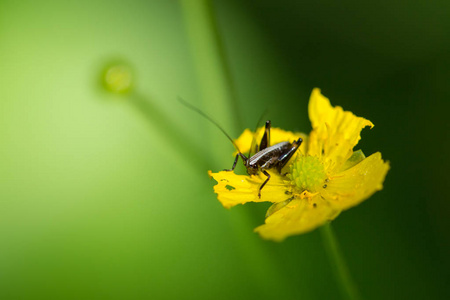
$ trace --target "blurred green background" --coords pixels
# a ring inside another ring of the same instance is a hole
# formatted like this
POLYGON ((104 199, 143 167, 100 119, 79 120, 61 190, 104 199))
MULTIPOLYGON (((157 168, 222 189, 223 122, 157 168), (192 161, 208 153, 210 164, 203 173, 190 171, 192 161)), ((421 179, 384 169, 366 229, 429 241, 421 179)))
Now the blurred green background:
MULTIPOLYGON (((225 125, 230 122, 212 99, 204 99, 195 66, 202 53, 193 53, 181 3, 177 1, 0 1, 0 299, 342 299, 317 231, 278 243, 263 241, 251 230, 262 222, 267 204, 249 205, 224 210, 216 198, 206 171, 227 168, 232 165, 232 146, 215 128, 177 102, 178 95, 202 108, 225 125), (132 92, 120 95, 111 94, 101 85, 102 71, 117 63, 130 67, 133 75, 132 92)), ((236 137, 243 128, 253 128, 265 108, 275 127, 310 132, 307 105, 311 88, 319 86, 332 103, 372 120, 376 127, 364 130, 359 146, 367 155, 379 150, 392 165, 383 190, 358 207, 343 213, 332 223, 349 267, 364 299, 447 299, 450 261, 448 174, 448 127, 450 63, 450 1, 419 2, 387 1, 368 2, 350 1, 231 1, 212 2, 238 102, 233 114, 243 127, 228 129, 236 137)))

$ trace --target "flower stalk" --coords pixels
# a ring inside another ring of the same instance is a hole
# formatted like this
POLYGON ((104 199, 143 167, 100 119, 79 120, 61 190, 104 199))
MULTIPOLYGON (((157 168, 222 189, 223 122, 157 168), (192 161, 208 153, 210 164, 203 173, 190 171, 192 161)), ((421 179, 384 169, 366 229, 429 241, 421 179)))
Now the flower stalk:
POLYGON ((335 235, 330 223, 328 223, 321 227, 320 226, 320 231, 325 248, 327 254, 331 265, 335 274, 340 289, 343 297, 343 299, 356 300, 361 299, 360 295, 356 286, 352 278, 340 249, 335 235))
MULTIPOLYGON (((203 100, 202 107, 205 111, 212 113, 222 126, 228 129, 234 134, 242 127, 239 116, 235 90, 230 70, 226 58, 224 45, 220 35, 211 1, 207 0, 181 0, 183 17, 184 17, 190 46, 193 59, 202 100, 203 100)), ((223 136, 215 134, 210 137, 211 145, 216 145, 223 140, 223 136)), ((218 157, 229 157, 229 153, 222 155, 219 153, 218 157)))

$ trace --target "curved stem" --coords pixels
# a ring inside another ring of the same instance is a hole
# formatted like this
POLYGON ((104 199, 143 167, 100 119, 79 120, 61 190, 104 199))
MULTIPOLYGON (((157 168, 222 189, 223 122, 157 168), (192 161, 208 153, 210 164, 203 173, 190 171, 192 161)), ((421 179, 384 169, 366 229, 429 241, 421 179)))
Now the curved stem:
POLYGON ((184 135, 182 131, 176 127, 172 120, 154 103, 150 97, 146 97, 137 93, 132 93, 128 98, 127 102, 143 116, 151 127, 155 128, 161 139, 163 141, 172 149, 173 153, 181 158, 194 170, 195 170, 204 176, 207 167, 206 161, 211 160, 211 155, 202 148, 195 144, 184 135))
POLYGON ((200 90, 203 100, 203 106, 207 112, 212 112, 222 126, 236 134, 241 127, 237 104, 236 95, 232 78, 225 54, 225 48, 218 30, 215 16, 212 5, 210 0, 181 0, 182 7, 182 11, 185 21, 188 36, 197 76, 200 90))
POLYGON ((335 275, 339 284, 340 289, 344 299, 350 299, 354 300, 361 299, 360 295, 356 286, 352 278, 342 254, 340 251, 338 243, 330 223, 328 223, 320 228, 320 230, 327 254, 329 258, 331 264, 334 270, 335 275))

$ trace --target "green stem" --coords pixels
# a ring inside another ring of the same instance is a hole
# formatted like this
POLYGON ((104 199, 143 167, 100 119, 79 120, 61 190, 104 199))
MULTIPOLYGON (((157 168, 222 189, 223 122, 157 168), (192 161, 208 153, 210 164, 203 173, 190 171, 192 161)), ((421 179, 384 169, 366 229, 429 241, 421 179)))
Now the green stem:
MULTIPOLYGON (((177 128, 170 116, 160 109, 154 99, 138 92, 133 81, 133 75, 132 68, 128 62, 119 61, 112 61, 106 65, 102 73, 101 80, 101 84, 105 90, 121 98, 139 112, 144 117, 159 136, 161 140, 168 146, 167 152, 172 151, 171 155, 177 156, 183 159, 189 164, 191 169, 195 170, 203 175, 207 166, 206 162, 210 159, 210 155, 206 152, 204 148, 191 142, 180 128, 177 128)), ((155 142, 158 142, 155 138, 155 142)))
POLYGON ((354 300, 361 299, 360 295, 356 286, 351 277, 351 275, 346 264, 343 256, 339 248, 338 242, 336 238, 330 223, 328 223, 320 228, 321 233, 327 254, 334 270, 342 294, 344 299, 350 299, 354 300))
MULTIPOLYGON (((226 58, 225 49, 218 30, 214 13, 211 1, 207 0, 182 0, 181 3, 190 45, 198 80, 200 90, 203 101, 202 107, 208 112, 214 116, 225 129, 230 130, 234 136, 242 128, 239 116, 234 86, 231 74, 226 58)), ((223 137, 215 131, 212 135, 212 145, 217 145, 217 142, 224 141, 223 137)), ((219 156, 228 158, 229 154, 223 156, 219 156)))

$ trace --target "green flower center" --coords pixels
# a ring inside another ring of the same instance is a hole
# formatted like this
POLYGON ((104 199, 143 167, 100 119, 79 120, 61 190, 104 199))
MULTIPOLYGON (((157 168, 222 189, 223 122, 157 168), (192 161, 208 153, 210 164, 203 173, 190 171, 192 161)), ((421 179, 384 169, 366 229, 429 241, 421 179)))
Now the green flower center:
POLYGON ((319 188, 323 186, 324 182, 327 177, 323 165, 317 157, 313 156, 299 156, 297 160, 290 166, 290 172, 289 176, 293 185, 300 189, 302 191, 306 190, 310 192, 316 192, 319 188))

